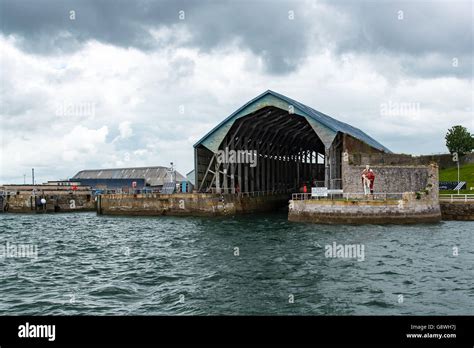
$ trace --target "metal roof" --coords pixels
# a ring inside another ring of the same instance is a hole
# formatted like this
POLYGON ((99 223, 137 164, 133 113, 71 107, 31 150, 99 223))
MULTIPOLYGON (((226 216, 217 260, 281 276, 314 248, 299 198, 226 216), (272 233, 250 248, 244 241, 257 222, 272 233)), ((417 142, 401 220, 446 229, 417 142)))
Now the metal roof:
POLYGON ((187 180, 193 185, 195 185, 195 169, 192 169, 194 170, 189 171, 186 175, 187 180))
POLYGON ((194 147, 201 144, 207 147, 212 151, 216 151, 225 135, 236 119, 244 116, 266 106, 273 106, 288 110, 290 104, 294 109, 294 113, 306 117, 309 122, 326 147, 329 147, 337 132, 346 133, 364 142, 373 147, 391 154, 391 151, 361 130, 353 126, 335 119, 297 101, 283 95, 270 90, 267 90, 241 107, 221 122, 196 143, 194 147))
MULTIPOLYGON (((147 167, 125 168, 100 169, 84 170, 77 173, 71 180, 80 179, 145 179, 146 183, 152 186, 160 186, 170 181, 169 167, 155 166, 157 167, 147 167)), ((187 179, 176 170, 176 181, 184 181, 187 179)))

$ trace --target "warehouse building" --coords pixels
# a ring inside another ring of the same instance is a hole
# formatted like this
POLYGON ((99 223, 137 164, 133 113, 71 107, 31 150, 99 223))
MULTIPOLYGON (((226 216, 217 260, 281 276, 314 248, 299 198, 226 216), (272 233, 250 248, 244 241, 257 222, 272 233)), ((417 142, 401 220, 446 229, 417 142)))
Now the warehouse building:
POLYGON ((179 184, 187 180, 184 176, 170 167, 158 166, 154 167, 120 168, 106 169, 83 170, 74 175, 70 181, 79 182, 83 185, 89 186, 96 190, 112 190, 116 192, 127 192, 133 189, 140 190, 160 191, 165 184, 172 182, 179 184))
POLYGON ((201 192, 233 193, 244 192, 272 192, 277 191, 298 192, 302 185, 326 187, 330 189, 344 189, 343 163, 349 164, 349 158, 359 153, 372 154, 387 154, 392 153, 387 148, 358 128, 337 120, 288 97, 272 91, 268 90, 247 103, 226 118, 194 145, 195 174, 195 188, 201 192))

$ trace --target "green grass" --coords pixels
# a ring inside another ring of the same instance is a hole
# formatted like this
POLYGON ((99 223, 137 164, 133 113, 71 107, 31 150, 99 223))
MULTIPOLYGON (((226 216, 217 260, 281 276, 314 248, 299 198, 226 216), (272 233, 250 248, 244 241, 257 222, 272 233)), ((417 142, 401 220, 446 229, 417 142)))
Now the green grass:
MULTIPOLYGON (((474 164, 468 164, 460 166, 460 181, 467 181, 467 190, 460 190, 460 193, 474 194, 474 190, 470 190, 469 191, 470 187, 474 187, 474 164)), ((450 167, 452 168, 440 169, 439 172, 439 181, 457 181, 457 167, 450 167)), ((444 190, 439 193, 457 193, 457 191, 449 190, 444 190)))

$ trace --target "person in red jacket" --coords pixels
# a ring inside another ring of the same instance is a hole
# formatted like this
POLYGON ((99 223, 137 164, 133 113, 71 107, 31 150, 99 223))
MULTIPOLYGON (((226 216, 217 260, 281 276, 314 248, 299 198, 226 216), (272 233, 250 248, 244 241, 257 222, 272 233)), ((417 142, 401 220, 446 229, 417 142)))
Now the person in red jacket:
POLYGON ((371 170, 370 169, 366 176, 370 182, 370 184, 369 189, 370 187, 370 192, 373 196, 374 191, 374 187, 375 175, 373 171, 371 170))
POLYGON ((366 167, 363 171, 361 177, 365 195, 368 195, 369 193, 373 195, 374 190, 373 189, 374 185, 375 175, 369 165, 366 165, 366 167))

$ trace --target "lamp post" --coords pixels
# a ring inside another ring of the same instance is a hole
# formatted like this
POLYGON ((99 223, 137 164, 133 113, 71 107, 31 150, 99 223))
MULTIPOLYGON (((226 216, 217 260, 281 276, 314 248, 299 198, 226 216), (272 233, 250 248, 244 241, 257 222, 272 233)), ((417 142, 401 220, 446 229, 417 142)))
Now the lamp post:
POLYGON ((175 178, 174 177, 175 175, 174 166, 173 162, 170 162, 170 182, 175 182, 175 178))
POLYGON ((460 189, 459 185, 460 179, 460 172, 459 161, 459 157, 458 152, 454 152, 453 155, 452 160, 456 162, 457 162, 457 193, 459 194, 460 189))

